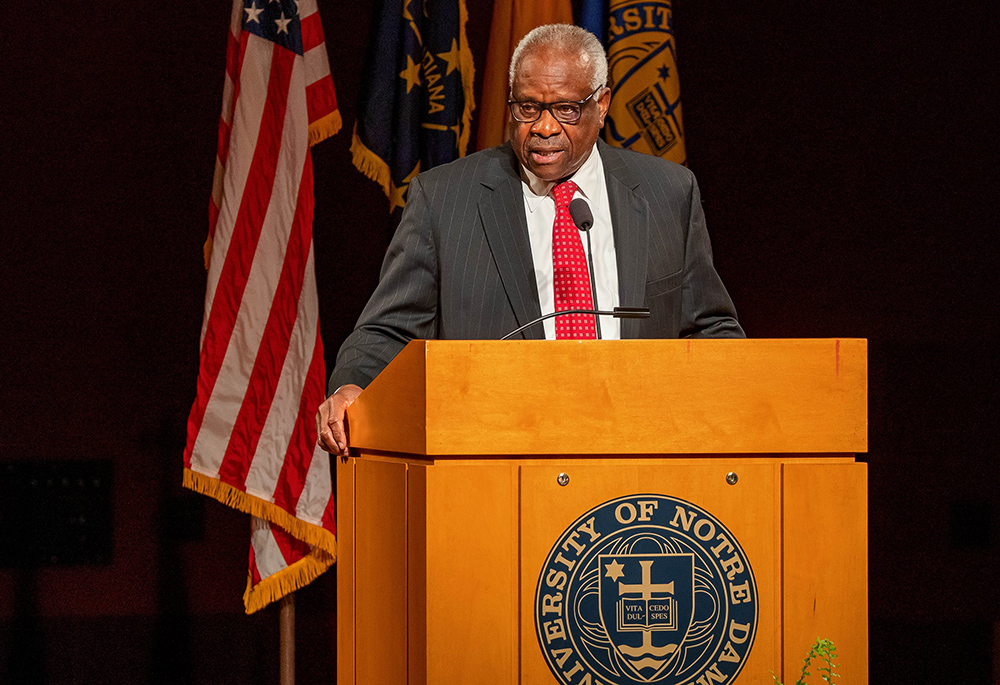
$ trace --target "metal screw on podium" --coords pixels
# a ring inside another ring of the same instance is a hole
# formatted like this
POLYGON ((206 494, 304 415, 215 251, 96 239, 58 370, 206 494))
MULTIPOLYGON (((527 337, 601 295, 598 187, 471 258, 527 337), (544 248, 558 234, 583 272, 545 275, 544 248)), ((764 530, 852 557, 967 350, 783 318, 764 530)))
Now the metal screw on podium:
POLYGON ((557 481, 560 486, 564 486, 568 485, 570 479, 567 473, 560 473, 557 477, 557 481))
POLYGON ((731 485, 735 485, 738 481, 738 477, 737 473, 731 471, 731 472, 727 473, 726 478, 726 482, 731 485))

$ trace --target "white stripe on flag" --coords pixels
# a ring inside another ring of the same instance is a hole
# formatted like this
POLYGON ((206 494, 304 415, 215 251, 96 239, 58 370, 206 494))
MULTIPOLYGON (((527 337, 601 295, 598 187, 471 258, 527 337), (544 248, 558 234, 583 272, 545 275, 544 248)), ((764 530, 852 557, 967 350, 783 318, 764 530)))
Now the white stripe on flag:
POLYGON ((287 565, 283 554, 275 541, 269 524, 265 521, 256 517, 252 517, 251 544, 253 548, 255 564, 262 579, 270 576, 285 569, 287 565))
POLYGON ((332 480, 330 458, 328 454, 316 445, 303 490, 298 501, 296 511, 296 517, 321 526, 322 517, 332 494, 332 480))
POLYGON ((302 392, 312 359, 318 322, 318 308, 314 268, 313 251, 310 244, 296 315, 296 320, 291 333, 288 351, 259 442, 245 481, 248 493, 272 501, 288 446, 297 424, 302 392))
POLYGON ((303 19, 318 11, 318 5, 316 0, 300 0, 297 4, 300 19, 303 19))
POLYGON ((237 37, 237 41, 242 29, 242 25, 244 13, 244 10, 241 2, 234 2, 233 9, 231 14, 230 29, 231 34, 237 37))
POLYGON ((227 71, 224 82, 223 99, 223 106, 221 115, 221 119, 228 125, 232 123, 233 107, 233 97, 235 90, 235 84, 227 71))
POLYGON ((304 53, 305 72, 306 84, 311 84, 322 79, 330 74, 329 61, 324 41, 312 49, 304 53))

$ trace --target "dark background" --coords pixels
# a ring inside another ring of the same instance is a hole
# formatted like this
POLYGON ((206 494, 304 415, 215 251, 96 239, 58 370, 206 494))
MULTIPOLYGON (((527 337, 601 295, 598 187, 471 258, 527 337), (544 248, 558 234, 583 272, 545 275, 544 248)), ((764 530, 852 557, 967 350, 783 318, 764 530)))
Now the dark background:
MULTIPOLYGON (((88 3, 72 0, 9 12, 3 30, 2 124, 2 379, 0 383, 0 465, 4 556, 0 561, 0 681, 70 683, 139 682, 276 683, 278 615, 275 608, 243 616, 249 517, 180 488, 184 425, 195 391, 205 280, 201 257, 213 171, 230 4, 88 3), (11 531, 26 530, 52 543, 30 503, 83 503, 94 546, 56 553, 11 531)), ((996 306, 997 82, 995 2, 808 3, 776 0, 766 3, 678 3, 675 12, 689 161, 700 182, 719 269, 751 337, 866 337, 870 345, 870 575, 871 683, 997 683, 1000 624, 998 534, 996 306)), ((320 3, 345 129, 314 149, 317 202, 314 240, 328 365, 371 291, 388 238, 388 207, 377 186, 352 168, 348 148, 373 6, 366 2, 320 3)), ((334 576, 329 573, 298 594, 299 682, 331 682, 334 658, 334 576)), ((482 74, 492 0, 469 0, 469 38, 482 74)))

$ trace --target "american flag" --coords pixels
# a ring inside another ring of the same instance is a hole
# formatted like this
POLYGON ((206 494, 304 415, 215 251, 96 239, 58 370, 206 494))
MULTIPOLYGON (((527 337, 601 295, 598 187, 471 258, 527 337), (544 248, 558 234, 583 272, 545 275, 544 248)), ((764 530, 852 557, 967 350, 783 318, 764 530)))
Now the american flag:
POLYGON ((208 274, 196 400, 189 416, 184 463, 184 485, 253 515, 248 586, 244 599, 248 614, 306 584, 332 565, 337 555, 330 457, 316 446, 315 410, 325 397, 325 367, 319 331, 312 234, 313 182, 310 146, 337 132, 341 124, 316 0, 235 0, 231 19, 222 110, 205 261, 208 274))

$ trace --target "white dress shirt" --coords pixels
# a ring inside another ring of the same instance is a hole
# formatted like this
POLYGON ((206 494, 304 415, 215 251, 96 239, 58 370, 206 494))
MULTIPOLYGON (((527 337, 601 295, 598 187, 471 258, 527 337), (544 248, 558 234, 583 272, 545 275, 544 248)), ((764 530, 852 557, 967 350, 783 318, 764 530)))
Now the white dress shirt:
MULTIPOLYGON (((573 198, 582 197, 589 203, 595 222, 590 230, 597 293, 595 308, 607 311, 619 305, 618 278, 614 239, 603 164, 595 142, 593 150, 579 170, 570 178, 579 186, 573 198)), ((541 314, 555 312, 552 254, 553 228, 556 210, 553 189, 557 183, 541 180, 522 166, 521 175, 528 230, 541 314)), ((597 317, 602 339, 620 339, 620 323, 618 319, 607 317, 597 317)), ((555 317, 542 322, 546 339, 555 339, 555 317)), ((586 238, 580 233, 581 244, 586 254, 586 238)))

